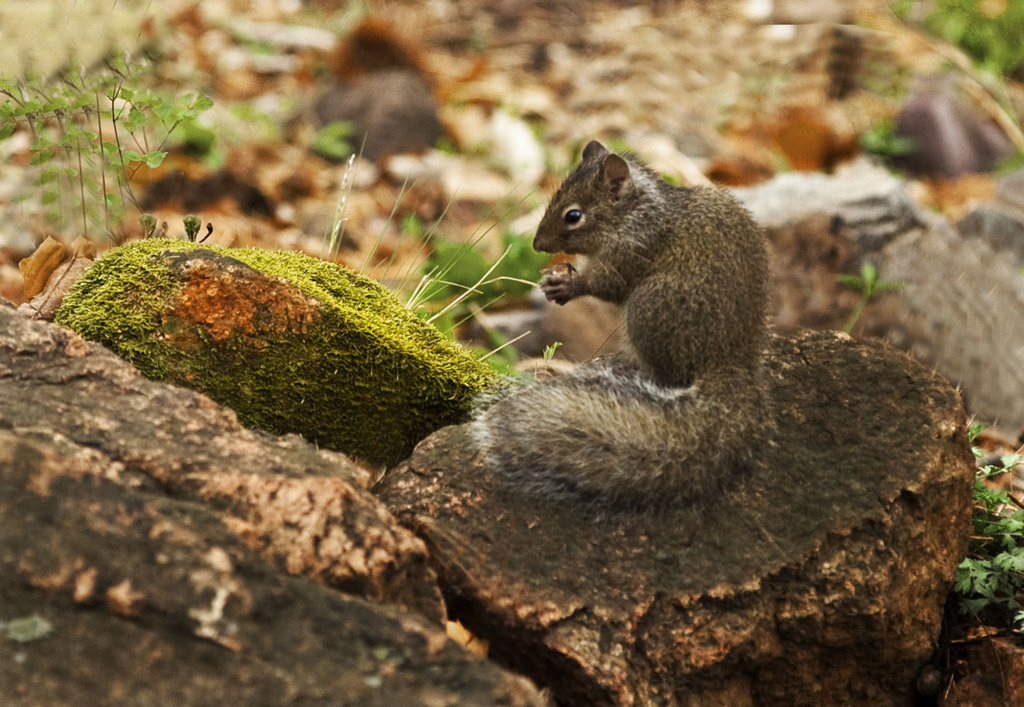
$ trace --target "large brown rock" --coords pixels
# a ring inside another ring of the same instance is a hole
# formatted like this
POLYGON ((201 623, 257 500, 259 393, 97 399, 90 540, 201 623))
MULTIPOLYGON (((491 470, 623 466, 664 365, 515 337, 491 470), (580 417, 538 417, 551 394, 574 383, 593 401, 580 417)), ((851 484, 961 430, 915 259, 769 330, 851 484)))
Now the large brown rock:
POLYGON ((544 703, 527 681, 504 673, 449 641, 440 625, 285 574, 248 547, 213 508, 171 496, 142 474, 125 472, 120 462, 51 431, 0 431, 0 625, 0 689, 5 707, 48 707, 54 705, 337 705, 468 704, 540 705, 544 703))
POLYGON ((832 333, 803 333, 793 339, 774 339, 770 359, 772 393, 779 429, 751 474, 737 481, 703 513, 685 508, 648 513, 594 512, 573 504, 519 496, 483 465, 467 426, 443 429, 422 443, 410 461, 387 475, 381 495, 400 519, 428 543, 453 615, 491 642, 491 656, 551 689, 559 703, 569 705, 740 705, 911 704, 917 673, 933 651, 945 598, 966 548, 973 470, 959 396, 944 379, 899 353, 832 333))
POLYGON ((199 393, 151 381, 117 356, 61 327, 31 321, 0 304, 0 430, 46 430, 72 444, 97 451, 107 462, 102 473, 123 486, 157 485, 171 495, 212 505, 224 512, 225 521, 248 544, 280 562, 285 569, 373 599, 409 605, 430 616, 442 618, 443 609, 422 543, 398 525, 367 490, 373 475, 340 453, 317 449, 297 436, 278 437, 242 428, 234 414, 199 393))
POLYGON ((235 416, 201 394, 148 380, 112 353, 56 326, 28 320, 0 302, 0 701, 13 707, 62 704, 249 705, 543 704, 528 682, 506 674, 448 641, 440 623, 445 611, 423 543, 404 529, 366 489, 372 475, 338 453, 320 450, 296 436, 278 437, 241 428, 235 416))

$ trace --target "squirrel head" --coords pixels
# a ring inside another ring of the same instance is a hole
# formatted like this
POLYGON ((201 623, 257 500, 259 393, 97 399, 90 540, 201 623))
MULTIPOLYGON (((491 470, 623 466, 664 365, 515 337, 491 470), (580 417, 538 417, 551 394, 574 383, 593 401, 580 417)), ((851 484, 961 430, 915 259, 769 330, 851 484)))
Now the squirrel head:
POLYGON ((584 148, 579 166, 566 178, 553 197, 543 216, 534 240, 534 250, 572 254, 589 254, 595 252, 613 236, 617 226, 619 213, 618 204, 632 187, 632 167, 625 158, 607 149, 603 144, 594 139, 584 148))

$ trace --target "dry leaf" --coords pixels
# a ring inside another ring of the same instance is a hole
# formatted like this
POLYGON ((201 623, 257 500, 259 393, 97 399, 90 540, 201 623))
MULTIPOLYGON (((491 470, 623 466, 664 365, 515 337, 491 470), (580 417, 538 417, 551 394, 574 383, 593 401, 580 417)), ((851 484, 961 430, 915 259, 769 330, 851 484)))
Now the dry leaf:
POLYGON ((36 250, 33 254, 19 262, 19 269, 25 281, 24 293, 27 298, 31 298, 42 292, 52 273, 69 255, 67 249, 59 242, 48 235, 45 240, 36 250))
MULTIPOLYGON (((18 311, 33 319, 52 320, 63 299, 74 284, 94 262, 95 248, 93 244, 80 237, 71 246, 74 253, 69 260, 57 266, 50 274, 41 291, 28 302, 19 306, 18 311)), ((36 256, 32 255, 29 259, 23 260, 21 264, 36 256)), ((58 245, 63 251, 64 247, 58 245)))
POLYGON ((72 255, 76 257, 80 256, 90 259, 95 259, 97 254, 96 247, 94 243, 83 236, 79 236, 71 243, 70 248, 72 255))
POLYGON ((448 621, 446 624, 446 632, 449 638, 465 648, 470 652, 480 657, 485 658, 489 650, 489 646, 487 642, 475 636, 471 633, 458 621, 448 621))

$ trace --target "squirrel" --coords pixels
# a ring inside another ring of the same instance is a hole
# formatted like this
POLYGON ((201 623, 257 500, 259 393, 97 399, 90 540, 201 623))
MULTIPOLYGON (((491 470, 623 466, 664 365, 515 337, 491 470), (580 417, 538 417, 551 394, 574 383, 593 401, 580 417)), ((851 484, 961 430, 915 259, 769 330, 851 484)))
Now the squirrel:
POLYGON ((536 250, 586 256, 580 270, 565 265, 545 271, 539 285, 546 297, 560 305, 587 294, 623 306, 628 347, 625 354, 579 366, 574 372, 528 385, 478 411, 472 426, 489 462, 518 488, 550 498, 575 498, 594 503, 640 508, 669 503, 705 504, 753 455, 770 423, 762 360, 767 337, 766 309, 768 270, 763 231, 735 199, 712 186, 674 187, 631 156, 614 153, 595 140, 584 148, 579 166, 561 184, 544 213, 533 242, 536 250))

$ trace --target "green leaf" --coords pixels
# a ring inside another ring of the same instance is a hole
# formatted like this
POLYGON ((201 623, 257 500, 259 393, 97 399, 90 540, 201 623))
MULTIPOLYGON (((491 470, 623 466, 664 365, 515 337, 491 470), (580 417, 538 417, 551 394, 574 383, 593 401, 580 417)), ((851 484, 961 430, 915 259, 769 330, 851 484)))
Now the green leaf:
POLYGON ((423 223, 415 213, 409 213, 403 221, 401 230, 403 234, 418 240, 422 237, 424 230, 423 223))
POLYGON ((205 95, 200 93, 193 104, 192 109, 197 113, 205 111, 213 107, 214 103, 212 99, 205 95))
POLYGON ((69 100, 68 107, 71 110, 78 110, 87 106, 91 106, 94 102, 94 98, 92 95, 83 93, 75 96, 69 100))
POLYGON ((61 96, 56 98, 52 98, 42 105, 41 111, 47 113, 54 112, 61 109, 66 109, 69 105, 69 101, 61 96))
POLYGON ((354 125, 347 121, 338 121, 327 125, 320 129, 313 139, 309 148, 315 153, 330 160, 342 161, 348 158, 354 151, 350 139, 354 134, 355 130, 354 125))
POLYGON ((1024 459, 1024 455, 1017 453, 1003 456, 1000 461, 1005 469, 1011 470, 1016 466, 1021 463, 1022 459, 1024 459))
POLYGON ((15 108, 13 112, 13 117, 19 117, 35 113, 40 113, 42 106, 40 102, 36 100, 31 100, 23 103, 15 108))
POLYGON ((874 285, 878 279, 878 274, 877 269, 870 261, 865 261, 861 267, 861 278, 866 285, 868 290, 872 290, 874 285))
POLYGON ((42 170, 36 182, 40 186, 41 186, 54 181, 58 179, 60 175, 60 168, 50 166, 42 170))
POLYGON ((169 152, 163 151, 154 151, 142 156, 142 159, 149 168, 157 168, 162 162, 169 152))
POLYGON ((440 240, 433 242, 434 250, 428 261, 428 266, 436 270, 438 281, 428 291, 425 301, 432 302, 444 300, 457 295, 478 281, 489 268, 490 264, 479 251, 466 244, 440 240))
POLYGON ((173 122, 173 118, 175 113, 175 109, 174 105, 168 102, 158 103, 153 105, 152 110, 153 114, 164 123, 173 122))
POLYGON ((145 125, 148 121, 147 115, 133 106, 129 111, 128 115, 123 119, 123 123, 128 130, 132 132, 145 125))
POLYGON ((0 141, 4 140, 12 135, 17 127, 13 121, 5 124, 0 125, 0 141))
POLYGON ((195 120, 188 120, 179 125, 177 129, 181 137, 182 144, 189 153, 199 156, 207 156, 212 153, 217 136, 213 130, 199 125, 195 120))

